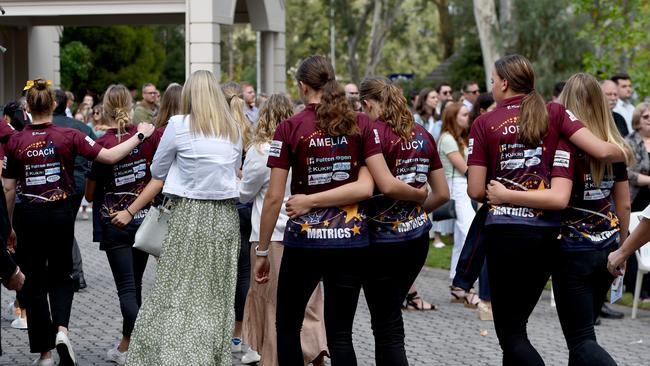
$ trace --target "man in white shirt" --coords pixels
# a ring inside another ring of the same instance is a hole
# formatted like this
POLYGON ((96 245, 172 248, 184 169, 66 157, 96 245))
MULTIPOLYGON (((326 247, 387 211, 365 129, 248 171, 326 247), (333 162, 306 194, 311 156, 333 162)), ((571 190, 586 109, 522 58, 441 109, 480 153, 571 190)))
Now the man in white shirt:
POLYGON ((473 81, 465 81, 462 86, 463 102, 464 106, 466 106, 471 113, 473 106, 477 99, 480 93, 479 87, 477 83, 473 81))
POLYGON ((612 76, 611 80, 617 84, 618 88, 618 95, 619 99, 613 112, 616 112, 623 116, 626 122, 629 131, 632 131, 631 120, 632 122, 632 117, 635 107, 632 101, 633 89, 631 80, 629 75, 625 73, 620 73, 612 76))

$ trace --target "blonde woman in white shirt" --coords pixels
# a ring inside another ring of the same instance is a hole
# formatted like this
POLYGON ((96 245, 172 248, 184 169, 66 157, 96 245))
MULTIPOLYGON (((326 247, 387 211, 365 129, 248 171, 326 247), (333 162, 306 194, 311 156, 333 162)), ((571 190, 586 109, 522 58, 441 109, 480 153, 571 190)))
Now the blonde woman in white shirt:
MULTIPOLYGON (((270 264, 271 280, 265 284, 260 284, 251 279, 244 312, 243 332, 245 341, 250 344, 251 348, 261 353, 261 365, 268 366, 277 366, 275 315, 276 307, 277 282, 283 250, 282 242, 288 217, 283 203, 272 237, 268 255, 270 264)), ((240 202, 253 202, 251 219, 252 223, 251 247, 255 247, 259 240, 260 222, 264 198, 269 186, 270 170, 266 165, 272 138, 279 123, 293 114, 293 105, 289 98, 280 94, 274 94, 269 98, 260 111, 257 128, 250 146, 247 151, 243 169, 243 176, 240 187, 240 202)), ((312 294, 306 310, 301 335, 304 364, 324 365, 323 358, 327 351, 327 343, 323 319, 323 300, 320 284, 312 294)), ((252 351, 243 356, 242 362, 247 363, 260 359, 256 352, 252 351)), ((284 204, 290 195, 290 179, 286 184, 284 204)), ((251 250, 251 261, 255 261, 256 253, 251 250)))
POLYGON ((190 76, 182 90, 182 115, 172 117, 166 127, 151 167, 152 178, 164 181, 163 193, 172 199, 172 211, 168 234, 163 244, 163 251, 158 264, 157 277, 153 288, 140 309, 130 345, 127 365, 205 365, 228 366, 232 365, 230 343, 234 321, 234 298, 239 248, 239 233, 238 216, 235 204, 239 196, 237 180, 242 155, 242 131, 232 116, 216 79, 210 71, 200 70, 190 76))

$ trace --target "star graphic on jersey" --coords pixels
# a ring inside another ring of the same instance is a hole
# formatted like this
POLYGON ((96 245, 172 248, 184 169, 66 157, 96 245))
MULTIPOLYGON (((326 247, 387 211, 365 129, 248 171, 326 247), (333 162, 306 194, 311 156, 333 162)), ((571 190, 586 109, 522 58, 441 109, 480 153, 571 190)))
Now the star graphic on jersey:
POLYGON ((320 211, 311 212, 307 214, 302 216, 302 218, 306 223, 315 224, 319 223, 322 216, 321 212, 320 211))
POLYGON ((330 222, 329 220, 326 220, 323 222, 323 226, 327 227, 329 226, 330 222))
POLYGON ((401 221, 400 220, 396 220, 392 222, 393 226, 393 230, 397 229, 398 227, 401 223, 401 221))
POLYGON ((310 224, 306 222, 305 221, 302 225, 301 223, 301 233, 303 232, 307 232, 310 227, 310 224))
POLYGON ((358 218, 358 204, 352 204, 354 205, 349 205, 341 207, 340 206, 341 210, 345 211, 346 215, 345 222, 346 224, 354 218, 358 218))
POLYGON ((352 229, 353 236, 354 235, 360 235, 360 227, 355 224, 352 229))

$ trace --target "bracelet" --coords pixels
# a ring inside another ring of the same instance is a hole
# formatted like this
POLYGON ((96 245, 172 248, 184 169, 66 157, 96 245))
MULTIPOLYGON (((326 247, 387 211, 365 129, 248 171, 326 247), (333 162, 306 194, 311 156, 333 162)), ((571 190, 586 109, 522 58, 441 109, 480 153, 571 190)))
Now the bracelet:
POLYGON ((130 212, 130 209, 129 211, 128 206, 125 210, 130 214, 132 218, 134 218, 134 214, 130 212))
POLYGON ((265 250, 259 250, 259 246, 258 244, 255 248, 255 250, 256 256, 261 257, 267 257, 269 253, 269 249, 265 250))

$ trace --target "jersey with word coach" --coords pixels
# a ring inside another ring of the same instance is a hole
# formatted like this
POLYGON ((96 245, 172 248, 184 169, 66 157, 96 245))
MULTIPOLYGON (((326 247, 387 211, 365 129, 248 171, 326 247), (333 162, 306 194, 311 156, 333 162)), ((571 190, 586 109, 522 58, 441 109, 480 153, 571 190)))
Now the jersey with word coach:
MULTIPOLYGON (((365 165, 365 158, 381 152, 380 143, 364 144, 367 139, 362 135, 371 133, 370 122, 364 114, 357 114, 358 134, 351 135, 331 136, 316 127, 316 112, 317 104, 308 104, 303 111, 282 122, 277 129, 271 144, 267 167, 274 168, 291 169, 291 194, 312 194, 328 190, 357 180, 360 167, 365 165)), ((307 214, 287 222, 283 243, 288 246, 296 246, 318 248, 343 247, 358 247, 368 245, 367 221, 361 205, 355 203, 344 207, 334 207, 312 210, 307 214)))
POLYGON ((575 146, 565 141, 561 141, 557 151, 565 151, 571 157, 568 171, 573 177, 573 186, 568 208, 562 211, 562 249, 569 251, 600 250, 618 242, 620 226, 618 217, 615 215, 611 193, 616 183, 628 181, 626 165, 622 163, 614 163, 605 172, 600 184, 596 184, 591 173, 589 159, 586 154, 575 146))
MULTIPOLYGON (((410 139, 406 141, 394 132, 385 122, 377 121, 373 127, 372 139, 379 137, 386 162, 391 173, 398 179, 414 187, 419 188, 427 184, 429 173, 442 167, 434 138, 421 126, 415 123, 410 139)), ((422 207, 415 202, 396 200, 379 194, 371 200, 368 205, 370 241, 379 243, 396 242, 401 242, 417 238, 429 232, 432 224, 428 216, 422 207)))
MULTIPOLYGON (((523 96, 515 96, 499 102, 494 110, 478 117, 471 127, 468 151, 468 166, 483 166, 487 168, 487 181, 497 180, 509 189, 521 191, 549 189, 553 166, 568 167, 568 156, 562 152, 555 153, 561 136, 568 138, 584 126, 573 114, 558 103, 547 103, 547 107, 549 121, 546 135, 537 146, 527 146, 518 142, 519 128, 519 112, 523 96)), ((508 204, 490 205, 486 224, 516 224, 536 226, 549 226, 556 227, 560 225, 559 211, 550 211, 508 204)), ((572 179, 571 175, 566 172, 558 171, 557 176, 572 179)))
POLYGON ((90 160, 94 160, 102 149, 100 145, 78 130, 56 126, 50 123, 32 124, 25 126, 24 130, 14 134, 5 147, 5 168, 2 173, 3 177, 17 180, 22 189, 18 193, 22 202, 49 202, 63 200, 75 193, 75 188, 73 172, 75 156, 78 154, 90 160))

